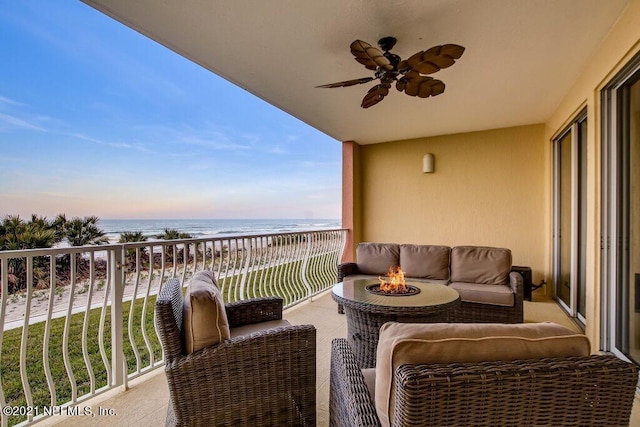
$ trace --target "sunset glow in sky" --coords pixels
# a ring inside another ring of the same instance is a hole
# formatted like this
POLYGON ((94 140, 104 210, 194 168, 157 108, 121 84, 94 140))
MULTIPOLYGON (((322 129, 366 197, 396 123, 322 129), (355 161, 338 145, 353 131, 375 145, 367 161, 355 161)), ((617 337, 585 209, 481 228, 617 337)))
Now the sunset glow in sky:
POLYGON ((6 1, 0 9, 0 197, 0 217, 8 214, 26 217, 34 213, 51 217, 60 212, 73 216, 95 215, 104 218, 340 218, 340 143, 80 2, 68 0, 60 1, 6 1))

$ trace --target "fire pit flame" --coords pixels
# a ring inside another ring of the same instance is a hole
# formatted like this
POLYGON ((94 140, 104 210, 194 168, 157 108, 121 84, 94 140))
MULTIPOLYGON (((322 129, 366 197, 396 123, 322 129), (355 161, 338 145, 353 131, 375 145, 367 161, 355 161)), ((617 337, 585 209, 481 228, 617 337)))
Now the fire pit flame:
POLYGON ((411 291, 407 286, 405 280, 404 273, 399 266, 395 267, 391 267, 389 271, 385 277, 378 277, 380 284, 379 291, 386 293, 401 294, 406 293, 411 291))

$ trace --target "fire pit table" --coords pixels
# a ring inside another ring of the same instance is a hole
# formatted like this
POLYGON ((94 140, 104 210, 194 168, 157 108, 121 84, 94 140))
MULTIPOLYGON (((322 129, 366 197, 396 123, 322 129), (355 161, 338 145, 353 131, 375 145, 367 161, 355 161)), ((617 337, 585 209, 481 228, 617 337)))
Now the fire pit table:
POLYGON ((406 323, 431 323, 450 322, 455 309, 460 303, 460 297, 457 291, 444 285, 426 283, 408 280, 406 284, 415 290, 411 293, 406 295, 400 294, 392 294, 382 295, 374 293, 379 281, 375 279, 353 279, 338 283, 333 288, 332 297, 339 304, 343 305, 347 319, 347 337, 354 351, 357 360, 361 368, 375 367, 377 347, 380 327, 385 323, 392 321, 406 323))

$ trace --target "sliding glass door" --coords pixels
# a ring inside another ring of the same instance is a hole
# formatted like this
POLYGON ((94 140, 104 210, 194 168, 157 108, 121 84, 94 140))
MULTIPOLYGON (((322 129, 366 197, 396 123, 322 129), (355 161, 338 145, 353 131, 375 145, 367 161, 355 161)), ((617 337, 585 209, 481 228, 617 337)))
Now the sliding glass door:
MULTIPOLYGON (((630 180, 629 191, 629 223, 628 227, 629 239, 629 264, 627 272, 627 279, 629 283, 629 298, 627 302, 629 313, 626 319, 621 319, 622 322, 628 322, 629 328, 622 340, 628 342, 627 352, 635 361, 640 361, 640 81, 637 81, 629 87, 629 160, 630 164, 629 169, 630 180)), ((624 329, 620 332, 624 333, 624 329)))
POLYGON ((566 311, 584 324, 586 320, 585 315, 585 279, 586 237, 586 148, 587 118, 585 109, 554 141, 554 261, 553 265, 554 295, 566 311))
POLYGON ((636 362, 640 362, 640 57, 637 57, 603 92, 603 190, 603 269, 603 340, 605 348, 636 362))

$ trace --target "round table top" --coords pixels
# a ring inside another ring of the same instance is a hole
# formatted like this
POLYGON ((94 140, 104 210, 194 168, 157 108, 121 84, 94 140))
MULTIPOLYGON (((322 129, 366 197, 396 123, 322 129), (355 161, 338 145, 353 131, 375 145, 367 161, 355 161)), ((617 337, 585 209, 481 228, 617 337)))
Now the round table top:
POLYGON ((460 297, 456 290, 445 285, 420 282, 408 280, 406 281, 407 285, 411 285, 421 289, 419 294, 402 296, 396 295, 390 296, 378 295, 370 292, 365 288, 369 285, 380 283, 377 279, 347 279, 343 282, 337 283, 333 288, 333 294, 339 298, 357 303, 388 307, 416 307, 435 306, 442 305, 454 302, 460 297))

